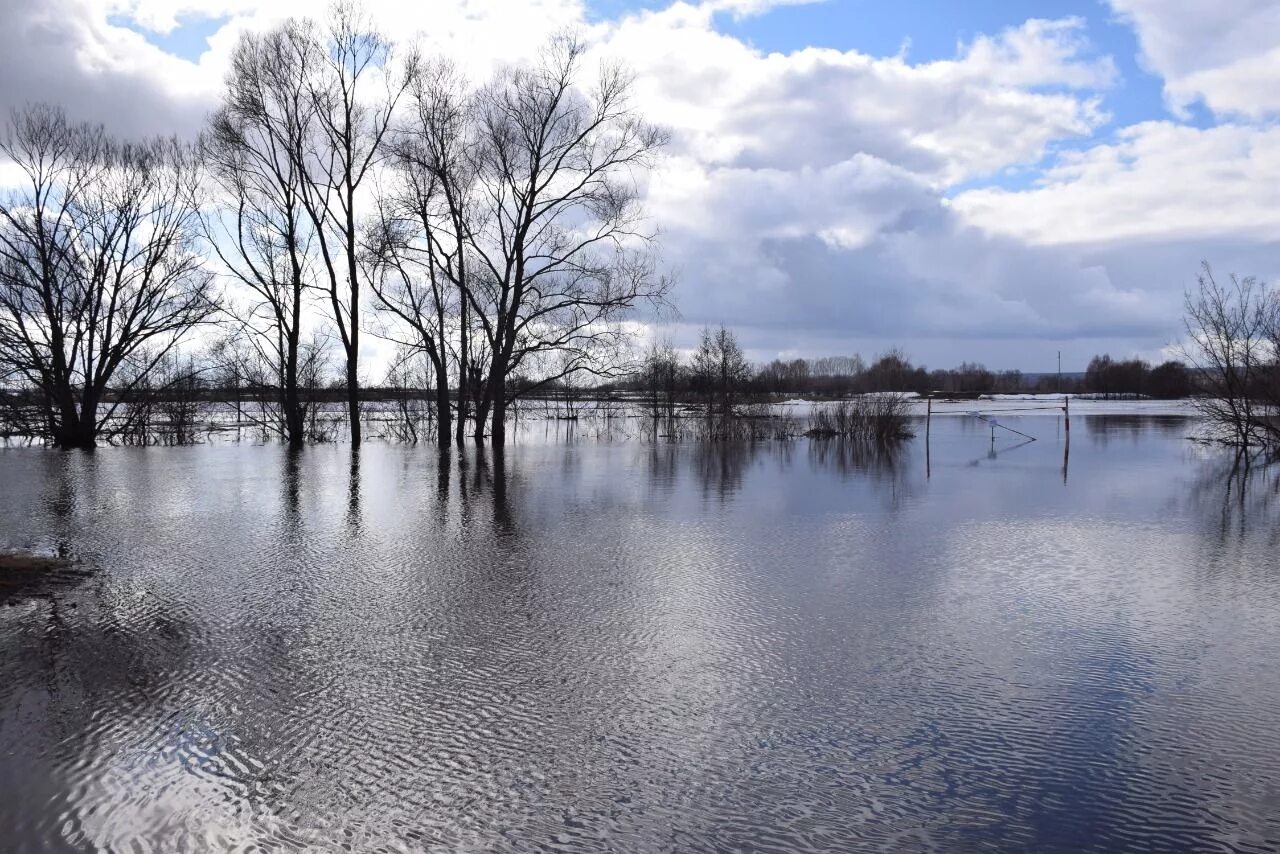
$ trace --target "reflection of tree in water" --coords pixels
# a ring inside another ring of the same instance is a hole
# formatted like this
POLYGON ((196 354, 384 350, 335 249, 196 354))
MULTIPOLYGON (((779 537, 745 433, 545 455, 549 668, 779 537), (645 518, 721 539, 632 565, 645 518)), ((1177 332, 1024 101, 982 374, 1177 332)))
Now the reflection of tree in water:
POLYGON ((83 496, 95 496, 99 472, 98 458, 92 449, 68 451, 44 456, 46 474, 42 479, 45 489, 42 504, 50 519, 64 529, 78 510, 92 510, 88 507, 81 507, 83 496))
POLYGON ((844 477, 860 475, 866 475, 878 480, 901 480, 903 473, 901 462, 904 455, 901 443, 884 443, 850 440, 846 438, 827 439, 810 439, 808 445, 808 456, 811 467, 816 471, 831 471, 844 477))
POLYGON ((762 446, 758 443, 742 442, 698 442, 693 445, 693 469, 702 486, 704 495, 715 495, 723 501, 729 499, 740 490, 745 473, 759 453, 762 446))
POLYGON ((651 488, 654 498, 669 495, 675 484, 680 466, 679 445, 672 443, 650 443, 646 449, 646 457, 648 478, 647 483, 651 488))
MULTIPOLYGON (((868 477, 873 481, 895 485, 894 496, 906 490, 908 479, 904 460, 906 449, 903 443, 878 443, 839 438, 805 440, 808 460, 813 472, 834 474, 841 478, 868 477)), ((741 490, 747 472, 762 455, 774 459, 784 471, 791 466, 799 449, 797 441, 772 441, 768 442, 696 442, 690 445, 692 466, 705 494, 714 494, 724 501, 741 490)), ((662 455, 656 448, 651 457, 651 470, 653 478, 674 478, 679 459, 674 455, 662 455)))
POLYGON ((873 492, 887 503, 889 509, 898 509, 903 501, 913 494, 916 487, 910 475, 911 467, 908 463, 908 448, 906 443, 881 443, 853 440, 846 438, 810 439, 808 445, 808 458, 811 469, 816 472, 831 474, 842 480, 860 479, 875 486, 873 492))
POLYGON ((1260 539, 1271 551, 1280 543, 1280 521, 1277 517, 1280 506, 1280 463, 1270 463, 1238 454, 1216 455, 1204 463, 1191 485, 1189 497, 1217 549, 1224 550, 1260 539))
POLYGON ((509 477, 506 456, 502 447, 487 449, 483 446, 477 446, 469 466, 470 477, 465 468, 461 473, 461 497, 464 508, 464 518, 471 520, 476 518, 476 510, 480 510, 481 519, 485 514, 484 509, 488 510, 487 516, 492 525, 492 534, 497 537, 514 538, 519 532, 508 495, 509 477))
POLYGON ((1151 431, 1170 438, 1180 438, 1190 434, 1193 419, 1182 415, 1116 414, 1087 414, 1082 419, 1092 443, 1099 446, 1105 446, 1114 440, 1121 440, 1136 444, 1151 431))

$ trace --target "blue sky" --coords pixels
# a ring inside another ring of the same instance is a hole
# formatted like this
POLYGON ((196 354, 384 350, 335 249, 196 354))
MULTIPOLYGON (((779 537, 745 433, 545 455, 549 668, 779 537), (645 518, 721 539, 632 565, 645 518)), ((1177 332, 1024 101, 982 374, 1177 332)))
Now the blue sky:
POLYGON ((188 15, 179 19, 179 25, 166 33, 155 32, 139 25, 127 16, 121 15, 112 15, 107 18, 111 24, 131 30, 144 36, 149 42, 167 53, 192 62, 197 61, 208 48, 208 40, 230 19, 225 16, 207 16, 188 15))
MULTIPOLYGON (((1079 16, 1086 22, 1086 34, 1095 55, 1112 57, 1120 74, 1115 87, 1107 94, 1106 105, 1116 126, 1167 117, 1160 77, 1140 67, 1139 47, 1133 27, 1102 2, 1073 2, 1069 0, 1017 0, 961 2, 954 0, 826 0, 822 2, 775 6, 759 14, 740 16, 725 12, 716 15, 716 29, 744 40, 763 52, 790 52, 812 46, 855 51, 876 56, 893 56, 905 48, 909 62, 925 62, 956 57, 957 46, 984 34, 994 34, 1034 18, 1055 19, 1079 16)), ((666 2, 618 2, 614 0, 594 0, 589 7, 602 18, 614 17, 636 8, 662 9, 666 2)))
MULTIPOLYGON (((1017 27, 1030 18, 1058 19, 1078 16, 1086 23, 1084 33, 1092 55, 1111 58, 1118 72, 1114 85, 1103 94, 1103 106, 1112 118, 1090 137, 1059 140, 1051 146, 1043 162, 1051 162, 1056 152, 1076 150, 1114 137, 1115 129, 1150 120, 1170 119, 1163 95, 1163 80, 1142 66, 1135 29, 1102 2, 1073 2, 1069 0, 1017 0, 962 2, 951 0, 912 0, 880 3, 875 0, 828 0, 819 3, 777 6, 760 15, 740 16, 724 13, 717 16, 716 27, 765 51, 791 52, 808 46, 857 51, 877 56, 889 56, 904 51, 908 62, 919 63, 955 58, 959 47, 979 36, 1017 27)), ((958 184, 948 189, 949 196, 977 186, 994 185, 1009 189, 1023 188, 1034 181, 1038 172, 1032 167, 1021 165, 978 180, 958 184)), ((1211 117, 1202 109, 1193 106, 1181 122, 1203 127, 1211 124, 1211 117)))

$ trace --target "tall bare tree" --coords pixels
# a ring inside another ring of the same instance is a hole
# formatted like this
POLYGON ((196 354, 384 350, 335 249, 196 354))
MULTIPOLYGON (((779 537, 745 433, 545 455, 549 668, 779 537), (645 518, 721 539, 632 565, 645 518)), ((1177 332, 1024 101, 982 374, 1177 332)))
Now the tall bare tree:
POLYGON ((439 218, 438 184, 432 172, 405 170, 397 191, 383 195, 378 200, 378 218, 369 229, 366 258, 377 308, 392 319, 380 334, 398 345, 404 353, 398 361, 407 362, 412 354, 424 354, 430 363, 435 395, 436 434, 441 447, 448 447, 452 438, 451 425, 449 337, 461 302, 434 250, 436 224, 439 218))
POLYGON ((532 66, 506 69, 478 93, 474 103, 474 198, 465 227, 469 254, 477 269, 466 277, 466 294, 489 351, 489 364, 475 430, 480 440, 488 414, 492 443, 503 445, 507 404, 517 395, 572 373, 614 374, 627 329, 622 321, 644 300, 661 301, 670 283, 656 272, 651 252, 654 234, 645 226, 639 182, 667 137, 660 129, 644 121, 630 104, 631 77, 616 65, 603 65, 589 88, 579 87, 585 48, 574 36, 554 38, 532 66), (549 353, 570 354, 536 382, 515 389, 507 382, 516 372, 549 353))
POLYGON ((268 380, 278 395, 277 418, 270 425, 293 445, 301 444, 306 436, 307 410, 298 386, 304 337, 304 306, 314 285, 311 249, 316 229, 303 204, 302 153, 314 128, 315 113, 300 57, 308 48, 294 41, 306 34, 299 27, 285 27, 263 35, 245 34, 234 50, 222 106, 211 117, 199 149, 215 190, 202 218, 208 242, 223 265, 249 295, 248 304, 231 303, 227 305, 254 354, 253 364, 267 366, 268 380))
POLYGON ((436 275, 446 280, 457 299, 454 335, 457 384, 457 414, 454 439, 462 444, 472 391, 472 374, 476 372, 478 363, 472 342, 474 332, 468 295, 470 268, 468 260, 472 197, 476 189, 474 98, 468 84, 449 61, 437 61, 418 65, 411 84, 411 109, 397 136, 396 161, 404 183, 410 190, 419 233, 436 275))
POLYGON ((301 200, 313 224, 329 302, 346 358, 346 378, 351 441, 357 446, 361 440, 359 374, 361 276, 360 271, 360 193, 389 153, 387 142, 396 108, 409 83, 415 63, 412 54, 400 63, 395 62, 391 42, 378 33, 354 3, 340 0, 331 7, 327 28, 321 30, 308 22, 292 21, 284 26, 296 34, 291 40, 297 51, 296 60, 303 72, 315 121, 314 133, 309 133, 297 158, 304 175, 301 200))
POLYGON ((44 428, 54 443, 66 447, 92 447, 130 390, 143 382, 184 336, 216 310, 210 277, 197 250, 198 225, 194 202, 198 179, 195 159, 187 148, 170 139, 127 144, 108 137, 101 127, 70 123, 59 109, 36 104, 16 112, 0 143, 0 151, 16 165, 24 183, 0 199, 0 376, 16 376, 36 392, 44 428))

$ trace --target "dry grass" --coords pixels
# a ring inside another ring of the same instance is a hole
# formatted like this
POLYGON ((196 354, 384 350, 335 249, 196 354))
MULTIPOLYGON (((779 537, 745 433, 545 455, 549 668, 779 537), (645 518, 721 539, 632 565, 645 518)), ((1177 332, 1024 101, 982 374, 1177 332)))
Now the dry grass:
POLYGON ((0 572, 7 573, 26 573, 53 572, 69 568, 72 561, 59 557, 19 551, 0 552, 0 572))

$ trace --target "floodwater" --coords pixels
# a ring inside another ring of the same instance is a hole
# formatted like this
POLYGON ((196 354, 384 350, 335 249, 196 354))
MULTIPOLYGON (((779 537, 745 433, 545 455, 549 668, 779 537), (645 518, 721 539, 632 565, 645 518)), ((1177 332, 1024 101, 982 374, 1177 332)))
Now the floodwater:
POLYGON ((35 449, 0 450, 0 547, 66 548, 81 561, 85 577, 0 603, 0 846, 5 850, 550 850, 797 851, 810 850, 1273 851, 1280 848, 1280 514, 1275 471, 1231 472, 1229 461, 1186 440, 1195 424, 1182 417, 1077 416, 1068 450, 1060 418, 1042 413, 1008 422, 1036 443, 961 416, 934 417, 932 429, 890 456, 829 441, 651 444, 529 431, 500 458, 383 444, 286 449, 246 444, 65 453, 35 449))

